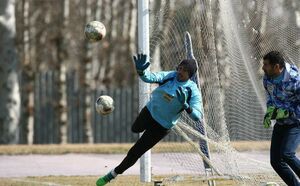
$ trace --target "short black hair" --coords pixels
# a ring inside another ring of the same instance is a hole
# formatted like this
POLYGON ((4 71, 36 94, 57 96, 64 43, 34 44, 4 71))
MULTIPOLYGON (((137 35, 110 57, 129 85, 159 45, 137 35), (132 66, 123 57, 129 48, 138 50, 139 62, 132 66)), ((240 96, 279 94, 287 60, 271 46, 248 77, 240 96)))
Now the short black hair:
POLYGON ((263 57, 263 60, 268 60, 271 65, 273 66, 277 64, 279 64, 280 68, 281 68, 285 67, 285 62, 283 57, 281 53, 277 51, 272 51, 268 53, 263 57))
POLYGON ((189 74, 189 78, 190 78, 196 73, 197 69, 197 64, 195 59, 184 59, 179 63, 178 67, 180 66, 184 66, 188 72, 189 74))

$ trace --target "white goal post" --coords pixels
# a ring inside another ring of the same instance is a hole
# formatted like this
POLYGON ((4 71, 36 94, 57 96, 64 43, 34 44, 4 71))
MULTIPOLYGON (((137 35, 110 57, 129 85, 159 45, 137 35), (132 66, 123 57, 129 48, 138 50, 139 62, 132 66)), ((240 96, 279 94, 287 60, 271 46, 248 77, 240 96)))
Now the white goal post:
MULTIPOLYGON (((149 47, 149 4, 148 0, 138 0, 138 52, 140 53, 145 53, 148 57, 150 52, 149 47)), ((140 181, 143 182, 151 182, 151 150, 150 148, 140 159, 140 181)), ((144 83, 140 78, 139 80, 139 112, 144 107, 149 99, 150 85, 146 83, 144 83)))

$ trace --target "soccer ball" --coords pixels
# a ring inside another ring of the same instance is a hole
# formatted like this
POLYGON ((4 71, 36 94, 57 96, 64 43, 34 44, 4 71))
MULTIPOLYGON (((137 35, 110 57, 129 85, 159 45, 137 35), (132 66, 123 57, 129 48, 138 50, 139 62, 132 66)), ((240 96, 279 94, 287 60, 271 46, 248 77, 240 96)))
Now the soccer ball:
POLYGON ((106 115, 111 113, 112 111, 113 113, 114 107, 114 102, 112 98, 110 96, 106 95, 103 95, 99 97, 96 101, 95 105, 97 113, 101 114, 102 115, 106 115))
POLYGON ((106 29, 103 23, 102 23, 98 21, 92 21, 88 23, 87 23, 85 27, 84 34, 85 32, 85 37, 86 37, 88 41, 93 42, 99 41, 103 39, 105 37, 106 33, 106 29))

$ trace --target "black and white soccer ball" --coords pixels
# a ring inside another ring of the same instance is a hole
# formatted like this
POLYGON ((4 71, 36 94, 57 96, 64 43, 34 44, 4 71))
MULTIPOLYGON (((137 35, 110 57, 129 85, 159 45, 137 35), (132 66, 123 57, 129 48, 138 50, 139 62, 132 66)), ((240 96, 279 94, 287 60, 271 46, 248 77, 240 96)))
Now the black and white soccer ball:
POLYGON ((84 31, 86 39, 90 42, 96 42, 101 40, 105 37, 106 33, 106 29, 103 23, 98 21, 92 21, 88 23, 87 23, 84 31))
POLYGON ((107 115, 113 112, 114 108, 114 101, 110 96, 106 95, 101 95, 96 101, 95 106, 97 113, 99 113, 101 115, 107 115))

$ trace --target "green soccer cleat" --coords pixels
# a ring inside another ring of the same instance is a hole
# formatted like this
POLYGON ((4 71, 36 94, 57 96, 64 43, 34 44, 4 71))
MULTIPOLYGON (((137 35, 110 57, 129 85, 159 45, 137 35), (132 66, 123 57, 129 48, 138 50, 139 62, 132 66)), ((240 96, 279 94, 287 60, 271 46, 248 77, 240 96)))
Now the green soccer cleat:
POLYGON ((115 170, 110 171, 108 174, 107 174, 104 176, 103 176, 97 180, 96 185, 99 186, 103 186, 107 184, 109 182, 116 177, 117 174, 113 171, 115 170))
POLYGON ((103 186, 107 184, 109 182, 107 178, 106 180, 106 176, 102 176, 104 177, 99 178, 96 183, 97 186, 103 186))

